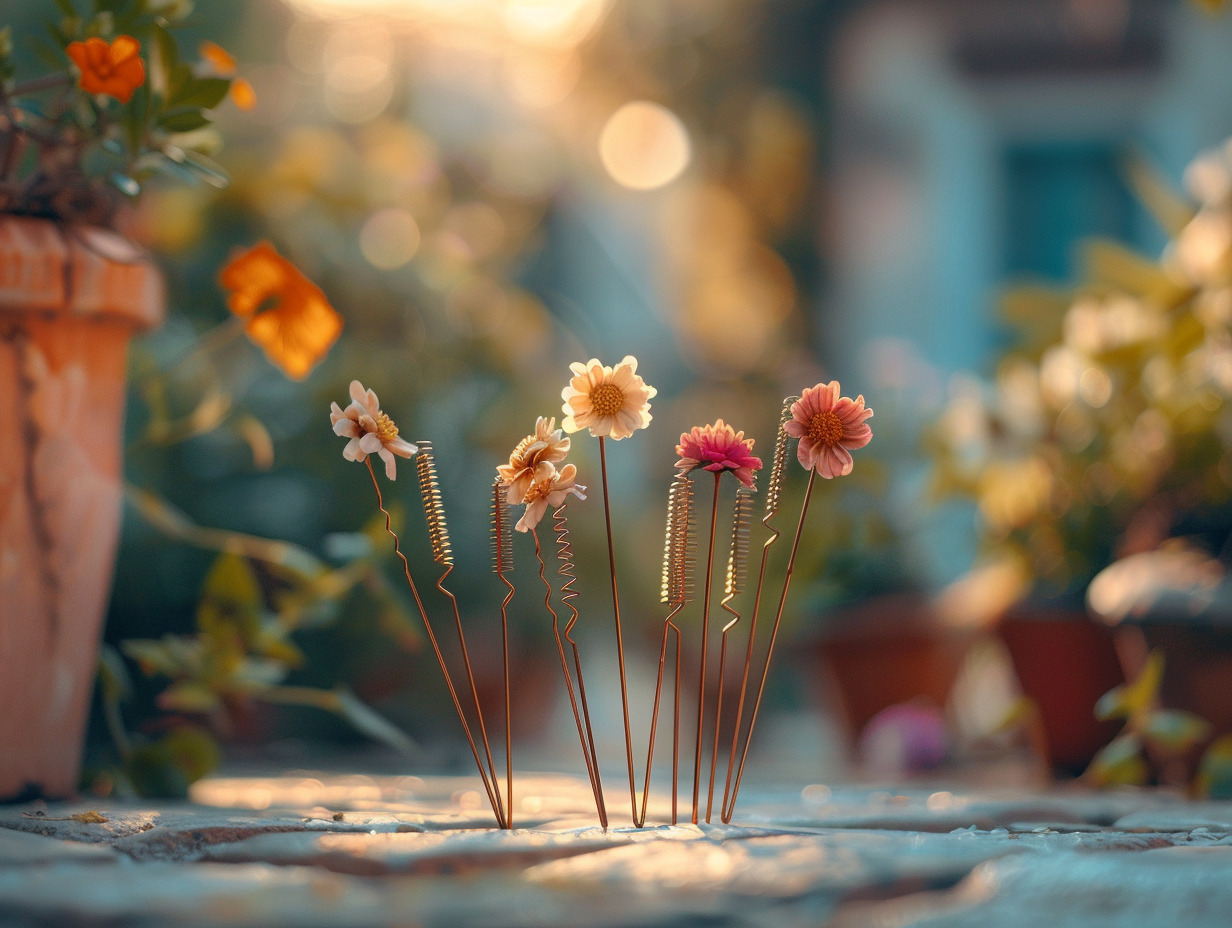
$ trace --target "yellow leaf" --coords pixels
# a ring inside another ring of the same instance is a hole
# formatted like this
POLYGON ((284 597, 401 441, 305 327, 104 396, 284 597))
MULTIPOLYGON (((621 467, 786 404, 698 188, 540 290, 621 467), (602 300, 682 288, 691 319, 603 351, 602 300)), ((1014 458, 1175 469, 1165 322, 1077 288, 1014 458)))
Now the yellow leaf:
POLYGON ((216 637, 231 632, 238 635, 242 644, 249 645, 260 635, 260 621, 263 601, 261 589, 255 573, 247 559, 225 551, 216 559, 205 580, 197 610, 197 625, 206 636, 216 637))

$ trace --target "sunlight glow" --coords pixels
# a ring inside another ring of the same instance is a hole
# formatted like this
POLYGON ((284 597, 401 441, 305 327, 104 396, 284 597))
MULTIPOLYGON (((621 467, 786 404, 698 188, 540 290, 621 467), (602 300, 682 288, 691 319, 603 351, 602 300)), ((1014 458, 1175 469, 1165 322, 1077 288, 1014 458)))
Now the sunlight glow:
POLYGON ((626 104, 614 113, 602 129, 599 140, 599 154, 605 169, 618 184, 632 190, 650 190, 665 186, 681 174, 691 160, 691 146, 687 131, 676 115, 664 107, 648 101, 635 101, 626 104))

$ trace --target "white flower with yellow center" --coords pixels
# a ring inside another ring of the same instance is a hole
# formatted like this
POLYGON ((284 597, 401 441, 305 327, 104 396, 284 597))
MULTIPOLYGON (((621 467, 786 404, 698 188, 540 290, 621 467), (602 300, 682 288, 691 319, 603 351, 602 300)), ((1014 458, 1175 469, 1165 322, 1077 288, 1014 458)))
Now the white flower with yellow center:
POLYGON ((562 391, 563 411, 567 414, 562 423, 563 430, 571 433, 586 428, 595 437, 617 440, 631 436, 637 429, 646 427, 651 420, 649 400, 657 395, 657 390, 636 374, 637 359, 627 355, 617 366, 608 368, 595 358, 585 363, 576 362, 570 365, 573 376, 569 385, 562 391))
POLYGON ((330 418, 334 433, 349 440, 343 451, 343 456, 348 460, 363 462, 369 454, 377 454, 384 462, 388 480, 396 479, 395 455, 409 459, 418 450, 417 446, 399 437, 397 425, 380 409, 378 397, 372 390, 366 390, 358 380, 352 380, 349 391, 352 402, 343 410, 336 402, 331 403, 330 418))

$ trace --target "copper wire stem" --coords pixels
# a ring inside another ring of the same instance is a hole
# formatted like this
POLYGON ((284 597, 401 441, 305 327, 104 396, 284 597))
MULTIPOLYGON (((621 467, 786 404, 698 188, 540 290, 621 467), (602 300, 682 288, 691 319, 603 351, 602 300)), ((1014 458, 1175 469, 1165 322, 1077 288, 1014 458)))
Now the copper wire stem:
MULTIPOLYGON (((513 823, 513 773, 512 756, 509 640, 507 608, 515 593, 514 585, 507 578, 503 567, 505 554, 503 550, 505 539, 501 531, 497 531, 495 538, 497 573, 500 580, 507 586, 508 590, 500 605, 504 667, 505 709, 505 732, 507 771, 506 793, 507 819, 510 829, 513 823)), ((494 488, 496 507, 493 511, 498 513, 498 518, 504 514, 500 512, 501 502, 500 497, 501 487, 494 488)))
POLYGON ((454 569, 452 564, 447 564, 445 570, 436 582, 435 587, 449 599, 455 619, 463 662, 474 702, 481 737, 495 794, 501 828, 512 829, 512 809, 504 810, 501 798, 499 786, 476 684, 463 629, 456 597, 442 585, 454 569))
POLYGON ((664 623, 658 674, 652 712, 648 751, 640 814, 640 818, 635 816, 634 823, 637 828, 643 827, 646 819, 659 711, 669 632, 674 631, 676 639, 676 659, 673 742, 672 803, 672 824, 677 824, 680 700, 681 634, 673 619, 686 605, 682 603, 671 610, 664 623))
POLYGON ((701 653, 698 692, 698 712, 692 802, 692 823, 696 824, 698 820, 700 781, 704 722, 706 673, 708 638, 708 619, 710 603, 713 568, 715 535, 717 530, 717 520, 721 471, 715 471, 714 476, 714 489, 703 602, 701 653))
POLYGON ((817 473, 816 469, 811 469, 800 515, 787 565, 780 597, 772 630, 768 649, 759 684, 757 695, 750 718, 748 731, 741 754, 741 758, 732 794, 730 807, 723 819, 724 823, 728 822, 734 809, 764 691, 772 656, 780 627, 788 590, 817 473))
POLYGON ((724 596, 719 607, 734 617, 722 628, 721 646, 718 677, 718 690, 716 704, 716 711, 706 811, 706 820, 709 824, 711 820, 715 778, 717 766, 723 703, 725 667, 730 630, 739 622, 740 614, 729 606, 729 602, 737 594, 733 591, 724 596))
POLYGON ((572 682, 560 632, 559 617, 551 603, 553 588, 546 576, 546 566, 542 553, 541 545, 536 529, 532 527, 531 533, 535 543, 535 551, 539 566, 539 576, 545 587, 545 606, 552 619, 552 626, 573 715, 581 744, 583 755, 602 827, 607 828, 606 810, 602 801, 601 790, 598 780, 598 772, 592 746, 588 746, 578 703, 572 682))
POLYGON ((764 543, 759 574, 749 626, 748 640, 740 690, 737 703, 737 711, 733 730, 721 812, 721 819, 724 824, 729 823, 734 809, 734 798, 729 801, 738 742, 746 697, 747 687, 752 661, 760 604, 771 546, 777 541, 782 534, 771 525, 771 520, 777 513, 777 507, 763 518, 762 523, 772 534, 764 543))
POLYGON ((476 745, 433 629, 409 569, 409 563, 400 549, 400 540, 392 528, 391 516, 383 504, 383 497, 370 460, 366 457, 365 461, 378 498, 378 507, 385 517, 387 533, 393 538, 395 553, 403 564, 405 577, 419 612, 454 706, 457 712, 499 826, 506 827, 498 795, 485 771, 476 745))
POLYGON ((623 643, 623 638, 613 541, 606 460, 605 437, 599 436, 599 445, 605 521, 613 602, 620 684, 621 688, 623 719, 632 816, 636 819, 637 811, 637 802, 626 671, 623 643))
MULTIPOLYGON (((572 588, 577 579, 573 569, 572 550, 567 538, 567 525, 564 514, 568 503, 564 503, 553 512, 554 530, 557 534, 558 556, 561 560, 560 574, 567 578, 562 584, 560 591, 562 603, 570 609, 571 615, 564 629, 564 638, 569 642, 572 651, 585 730, 583 750, 588 763, 588 770, 593 770, 592 789, 595 795, 597 812, 602 827, 608 828, 608 820, 586 691, 579 647, 572 635, 580 614, 572 601, 579 594, 572 588)), ((562 664, 568 684, 568 673, 562 664)))

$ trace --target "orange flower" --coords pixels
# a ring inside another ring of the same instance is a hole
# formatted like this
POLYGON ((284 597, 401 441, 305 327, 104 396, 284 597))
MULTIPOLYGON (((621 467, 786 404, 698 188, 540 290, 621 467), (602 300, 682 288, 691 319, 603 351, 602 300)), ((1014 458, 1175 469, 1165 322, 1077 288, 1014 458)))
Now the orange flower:
POLYGON ((324 357, 341 332, 342 319, 329 303, 323 292, 267 242, 261 242, 249 250, 238 254, 219 273, 219 283, 229 292, 228 306, 235 315, 247 318, 246 331, 250 339, 264 350, 268 358, 290 378, 301 379, 324 357))
POLYGON ((209 41, 203 41, 199 46, 199 54, 208 67, 207 70, 219 77, 232 78, 230 89, 231 100, 240 110, 248 111, 254 108, 257 102, 256 94, 250 82, 243 78, 236 77, 237 65, 235 58, 221 46, 209 41))
POLYGON ((88 93, 110 95, 123 104, 129 101, 133 93, 145 80, 145 66, 139 55, 140 45, 136 39, 127 35, 119 35, 110 43, 96 37, 70 43, 66 49, 66 53, 80 71, 79 86, 88 93))

